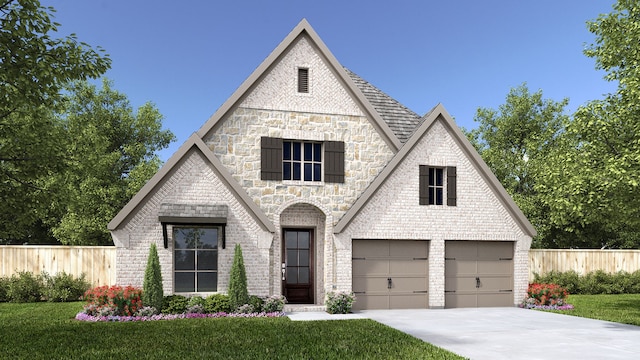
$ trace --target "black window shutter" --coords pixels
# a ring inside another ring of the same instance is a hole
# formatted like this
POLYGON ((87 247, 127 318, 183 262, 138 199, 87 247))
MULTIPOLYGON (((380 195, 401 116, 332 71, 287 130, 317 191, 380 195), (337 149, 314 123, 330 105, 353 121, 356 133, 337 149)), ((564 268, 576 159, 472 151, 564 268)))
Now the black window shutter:
POLYGON ((283 176, 282 173, 282 160, 283 162, 282 154, 283 142, 281 138, 261 137, 261 180, 276 180, 281 181, 283 176))
POLYGON ((419 205, 428 205, 428 185, 429 167, 425 165, 419 165, 419 205))
POLYGON ((450 166, 447 169, 447 206, 456 206, 457 191, 457 187, 456 180, 457 172, 456 167, 450 166))
POLYGON ((328 183, 345 183, 344 158, 344 151, 345 147, 344 142, 334 141, 326 141, 324 144, 324 154, 325 158, 324 167, 324 181, 328 183))

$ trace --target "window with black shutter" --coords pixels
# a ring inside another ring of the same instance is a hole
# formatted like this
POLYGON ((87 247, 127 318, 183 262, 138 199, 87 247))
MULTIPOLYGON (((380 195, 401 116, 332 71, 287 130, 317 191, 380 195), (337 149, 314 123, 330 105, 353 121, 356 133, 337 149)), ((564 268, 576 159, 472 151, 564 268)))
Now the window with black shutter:
POLYGON ((331 141, 322 142, 314 141, 306 141, 284 140, 279 138, 261 137, 261 180, 284 180, 312 182, 344 183, 344 151, 345 147, 343 142, 331 141))
POLYGON ((419 205, 443 205, 446 193, 446 202, 447 206, 456 206, 457 187, 456 180, 456 167, 432 167, 424 165, 419 165, 419 205))
POLYGON ((281 138, 261 137, 261 180, 282 180, 282 165, 283 141, 281 138))

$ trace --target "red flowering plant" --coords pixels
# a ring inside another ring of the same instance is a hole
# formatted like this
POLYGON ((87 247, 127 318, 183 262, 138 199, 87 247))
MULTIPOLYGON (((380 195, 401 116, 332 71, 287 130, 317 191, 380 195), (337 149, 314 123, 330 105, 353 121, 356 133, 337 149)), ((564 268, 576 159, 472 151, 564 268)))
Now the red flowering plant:
POLYGON ((519 307, 532 308, 555 309, 561 310, 572 309, 572 305, 566 303, 566 300, 569 294, 566 289, 556 284, 534 283, 528 285, 527 297, 519 307))
POLYGON ((142 306, 142 299, 141 301, 142 290, 131 286, 122 287, 120 286, 100 286, 86 291, 83 298, 87 303, 84 309, 84 313, 91 315, 110 316, 131 316, 137 312, 142 306))

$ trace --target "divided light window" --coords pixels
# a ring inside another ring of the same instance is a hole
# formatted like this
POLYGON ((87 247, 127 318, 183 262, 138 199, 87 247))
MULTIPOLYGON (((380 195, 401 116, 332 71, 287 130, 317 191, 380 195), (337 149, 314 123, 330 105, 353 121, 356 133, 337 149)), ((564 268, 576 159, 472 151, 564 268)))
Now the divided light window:
POLYGON ((218 270, 218 245, 222 235, 222 226, 173 226, 174 253, 174 289, 176 293, 207 292, 213 292, 217 291, 218 270))
POLYGON ((322 181, 322 143, 316 142, 302 142, 290 141, 284 140, 282 150, 283 158, 282 166, 283 176, 283 180, 322 181))
POLYGON ((428 205, 443 205, 444 181, 444 169, 431 167, 429 168, 428 183, 428 205))
POLYGON ((419 205, 444 205, 446 199, 446 206, 457 206, 457 172, 455 166, 439 167, 434 167, 423 165, 419 165, 419 205))
POLYGON ((309 91, 309 69, 307 68, 298 68, 298 92, 301 93, 308 93, 309 91))

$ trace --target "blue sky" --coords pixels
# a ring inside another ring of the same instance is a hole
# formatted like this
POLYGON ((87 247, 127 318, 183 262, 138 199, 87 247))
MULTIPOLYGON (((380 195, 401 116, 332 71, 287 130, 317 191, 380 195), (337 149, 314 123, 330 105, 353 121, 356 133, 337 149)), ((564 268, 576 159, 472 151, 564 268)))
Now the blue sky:
POLYGON ((474 128, 473 118, 478 107, 498 108, 510 89, 526 82, 531 91, 542 90, 545 98, 560 100, 567 97, 571 100, 567 111, 571 112, 581 105, 615 90, 614 84, 603 81, 603 73, 595 70, 595 61, 583 55, 583 48, 595 38, 586 28, 586 22, 611 11, 614 0, 542 0, 530 1, 496 0, 473 1, 385 0, 352 1, 348 0, 224 1, 187 0, 180 1, 148 0, 42 0, 43 5, 55 6, 61 34, 76 33, 80 41, 104 48, 114 63, 105 76, 114 81, 114 87, 127 95, 135 108, 149 101, 155 104, 164 116, 163 125, 177 135, 177 141, 159 155, 165 162, 189 136, 200 127, 303 18, 307 19, 340 63, 421 115, 441 102, 461 127, 474 128))

